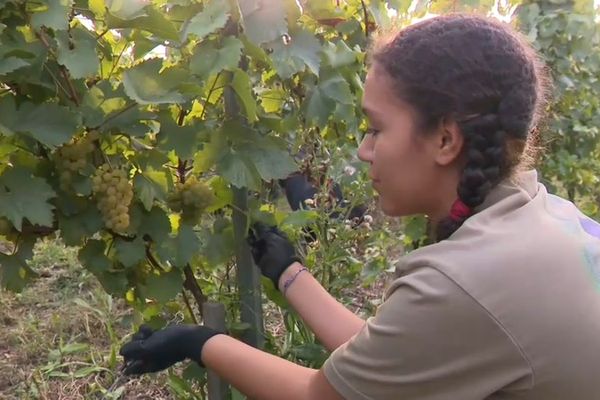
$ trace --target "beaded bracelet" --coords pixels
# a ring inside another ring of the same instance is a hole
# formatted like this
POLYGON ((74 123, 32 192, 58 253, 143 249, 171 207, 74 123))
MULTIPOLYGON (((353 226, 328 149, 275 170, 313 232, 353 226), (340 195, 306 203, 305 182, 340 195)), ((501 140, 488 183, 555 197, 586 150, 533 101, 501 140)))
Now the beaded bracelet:
POLYGON ((288 289, 292 284, 294 282, 298 275, 304 271, 308 271, 308 269, 304 267, 302 267, 291 277, 285 281, 283 288, 283 293, 285 297, 286 292, 288 289))

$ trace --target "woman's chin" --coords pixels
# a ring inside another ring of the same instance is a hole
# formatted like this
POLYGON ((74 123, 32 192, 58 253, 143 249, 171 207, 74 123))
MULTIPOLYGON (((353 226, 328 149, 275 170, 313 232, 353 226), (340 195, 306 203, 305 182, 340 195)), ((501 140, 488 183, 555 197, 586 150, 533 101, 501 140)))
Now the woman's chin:
POLYGON ((396 217, 401 216, 403 215, 399 209, 397 205, 392 202, 386 202, 384 198, 380 196, 379 195, 378 201, 379 207, 383 213, 387 216, 392 217, 396 217))
POLYGON ((418 211, 411 209, 405 205, 403 205, 396 201, 389 201, 384 197, 380 195, 377 200, 379 208, 386 216, 391 217, 402 217, 411 215, 415 215, 418 211))

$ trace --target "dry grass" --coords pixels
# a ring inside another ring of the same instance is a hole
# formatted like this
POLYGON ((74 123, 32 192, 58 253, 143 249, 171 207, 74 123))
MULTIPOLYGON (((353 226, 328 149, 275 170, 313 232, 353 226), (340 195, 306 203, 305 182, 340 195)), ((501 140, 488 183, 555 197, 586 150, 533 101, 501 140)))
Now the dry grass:
MULTIPOLYGON (((77 264, 75 251, 49 242, 38 247, 34 261, 40 277, 19 295, 0 290, 0 399, 70 399, 103 399, 111 397, 103 394, 114 382, 118 375, 118 358, 111 358, 111 351, 118 348, 119 343, 111 340, 109 328, 113 329, 117 338, 123 338, 131 331, 127 322, 128 312, 125 306, 118 302, 112 303, 91 275, 77 264), (76 303, 75 299, 82 299, 89 307, 76 303)), ((129 381, 123 384, 121 399, 175 399, 168 388, 167 378, 162 374, 129 381)))

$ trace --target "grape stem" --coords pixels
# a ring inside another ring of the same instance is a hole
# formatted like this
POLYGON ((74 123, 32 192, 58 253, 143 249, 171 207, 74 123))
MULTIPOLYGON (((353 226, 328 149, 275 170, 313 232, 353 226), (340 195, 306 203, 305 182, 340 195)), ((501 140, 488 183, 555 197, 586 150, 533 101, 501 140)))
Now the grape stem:
POLYGON ((199 313, 202 318, 203 316, 203 305, 207 300, 207 298, 198 284, 190 265, 191 264, 187 264, 184 268, 185 280, 183 285, 185 289, 189 290, 194 298, 197 304, 199 313))
POLYGON ((189 312, 193 322, 194 322, 194 324, 198 325, 198 321, 193 310, 189 301, 189 299, 185 290, 183 288, 181 291, 184 301, 189 312))
POLYGON ((365 3, 364 0, 361 0, 361 3, 364 15, 365 32, 365 36, 368 38, 370 33, 369 30, 369 20, 368 16, 369 16, 367 8, 365 3))

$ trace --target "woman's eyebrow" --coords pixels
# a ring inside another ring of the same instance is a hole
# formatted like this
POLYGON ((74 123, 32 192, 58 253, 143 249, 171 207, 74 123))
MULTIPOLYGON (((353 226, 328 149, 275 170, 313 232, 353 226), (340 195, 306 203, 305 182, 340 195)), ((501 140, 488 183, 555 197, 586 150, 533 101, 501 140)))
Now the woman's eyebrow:
POLYGON ((372 109, 367 106, 362 105, 361 108, 363 112, 368 118, 369 120, 374 121, 380 121, 379 116, 377 111, 372 109))

